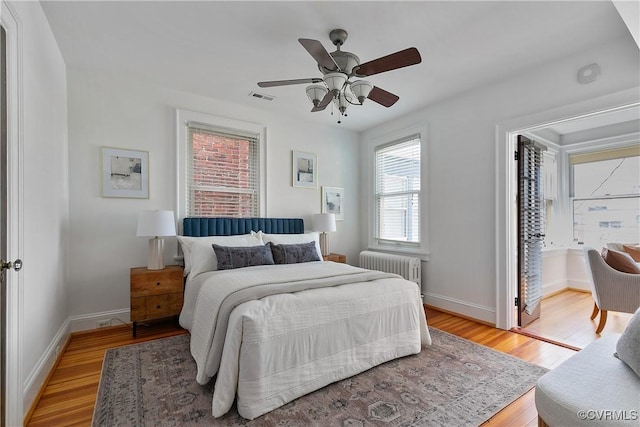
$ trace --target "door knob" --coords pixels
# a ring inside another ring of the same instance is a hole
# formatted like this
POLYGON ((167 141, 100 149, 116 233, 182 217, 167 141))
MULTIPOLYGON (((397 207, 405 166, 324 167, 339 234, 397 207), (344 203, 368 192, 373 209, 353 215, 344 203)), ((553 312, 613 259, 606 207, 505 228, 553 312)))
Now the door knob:
POLYGON ((13 269, 16 271, 20 271, 23 265, 23 263, 21 259, 16 259, 16 260, 12 262, 8 261, 0 260, 0 271, 2 271, 6 269, 13 269))

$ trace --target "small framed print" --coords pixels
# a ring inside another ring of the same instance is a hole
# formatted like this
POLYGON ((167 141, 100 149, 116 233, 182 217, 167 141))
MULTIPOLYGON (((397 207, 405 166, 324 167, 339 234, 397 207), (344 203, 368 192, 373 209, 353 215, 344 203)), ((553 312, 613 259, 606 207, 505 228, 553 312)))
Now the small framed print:
POLYGON ((145 151, 137 151, 133 150, 102 147, 102 197, 143 198, 149 198, 149 153, 145 151))
POLYGON ((292 173, 293 177, 293 186, 298 187, 317 188, 317 158, 316 154, 293 151, 292 173))
POLYGON ((344 188, 334 187, 330 187, 322 186, 322 213, 334 213, 336 220, 344 220, 344 188))

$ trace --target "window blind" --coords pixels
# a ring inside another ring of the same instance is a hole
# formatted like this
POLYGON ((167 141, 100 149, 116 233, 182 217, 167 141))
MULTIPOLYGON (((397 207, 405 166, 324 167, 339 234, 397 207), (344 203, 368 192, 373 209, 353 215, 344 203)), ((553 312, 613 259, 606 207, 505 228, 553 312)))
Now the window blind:
POLYGON ((420 243, 420 223, 421 151, 420 136, 416 135, 407 139, 378 148, 375 152, 375 188, 376 210, 376 240, 381 241, 403 242, 415 244, 420 243))
POLYGON ((519 214, 519 226, 520 240, 519 261, 518 265, 521 285, 524 289, 525 312, 529 315, 533 314, 542 297, 542 257, 541 253, 545 231, 544 205, 541 184, 541 173, 543 158, 543 149, 534 141, 528 141, 519 143, 519 201, 520 205, 519 214))
POLYGON ((569 154, 569 161, 570 165, 574 165, 606 160, 619 159, 629 157, 640 156, 640 145, 636 145, 636 146, 619 148, 615 149, 584 153, 574 154, 569 154))
POLYGON ((239 130, 215 127, 200 123, 188 122, 187 126, 188 130, 188 143, 186 144, 187 176, 185 181, 187 186, 187 216, 217 216, 240 217, 259 216, 259 136, 239 130))

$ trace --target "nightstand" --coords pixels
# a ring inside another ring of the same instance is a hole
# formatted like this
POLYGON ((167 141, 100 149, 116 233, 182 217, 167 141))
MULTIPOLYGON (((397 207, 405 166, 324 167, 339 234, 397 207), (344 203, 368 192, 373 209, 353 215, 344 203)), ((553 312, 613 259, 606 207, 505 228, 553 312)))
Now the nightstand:
POLYGON ((137 322, 159 319, 179 315, 183 304, 183 266, 172 265, 160 270, 149 270, 144 267, 131 268, 130 273, 130 318, 133 323, 133 336, 136 336, 137 322))
POLYGON ((329 254, 324 256, 323 257, 324 261, 331 261, 339 263, 346 263, 346 256, 342 254, 332 253, 329 254))

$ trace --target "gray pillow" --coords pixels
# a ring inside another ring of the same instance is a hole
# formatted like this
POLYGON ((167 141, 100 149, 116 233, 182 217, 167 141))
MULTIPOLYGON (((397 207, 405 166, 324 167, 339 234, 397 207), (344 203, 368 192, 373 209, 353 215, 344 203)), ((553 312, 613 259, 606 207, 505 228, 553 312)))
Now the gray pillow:
POLYGON ((310 241, 312 242, 301 244, 288 244, 290 245, 281 244, 281 245, 268 242, 267 245, 271 250, 275 264, 288 264, 309 262, 316 261, 320 261, 320 258, 317 252, 315 241, 310 241))
POLYGON ((617 357, 625 363, 640 377, 640 307, 634 314, 630 320, 626 328, 617 343, 615 356, 617 357))
POLYGON ((264 245, 244 247, 234 247, 222 246, 215 244, 211 244, 214 250, 217 258, 217 269, 222 270, 240 268, 259 265, 274 265, 274 260, 270 248, 264 245))

